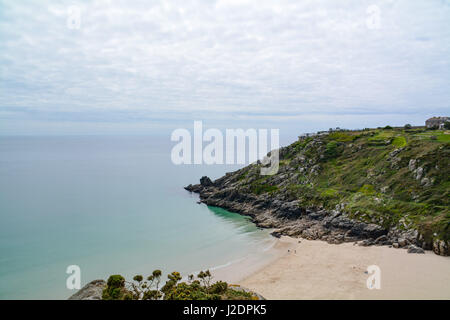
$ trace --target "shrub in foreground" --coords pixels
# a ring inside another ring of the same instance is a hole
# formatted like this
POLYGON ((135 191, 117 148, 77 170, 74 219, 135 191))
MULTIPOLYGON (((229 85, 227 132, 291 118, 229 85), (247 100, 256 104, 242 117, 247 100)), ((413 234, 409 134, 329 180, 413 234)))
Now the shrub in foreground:
POLYGON ((144 279, 143 275, 136 275, 131 282, 126 281, 121 275, 113 275, 109 277, 106 287, 103 292, 102 300, 158 300, 162 299, 167 300, 242 300, 259 299, 256 295, 246 291, 231 288, 227 283, 222 281, 212 282, 212 276, 209 270, 200 272, 196 277, 189 275, 187 282, 181 282, 182 278, 179 272, 174 271, 167 276, 168 279, 160 289, 161 278, 162 274, 161 270, 154 270, 151 275, 144 279))

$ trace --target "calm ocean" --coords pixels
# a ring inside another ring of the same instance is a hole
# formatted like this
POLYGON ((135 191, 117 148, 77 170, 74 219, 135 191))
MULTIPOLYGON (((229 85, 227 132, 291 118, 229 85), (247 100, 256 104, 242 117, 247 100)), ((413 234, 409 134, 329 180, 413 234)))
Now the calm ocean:
POLYGON ((219 209, 197 204, 197 196, 184 191, 183 186, 197 182, 203 174, 216 179, 226 172, 236 170, 238 166, 175 166, 170 159, 170 151, 173 145, 169 138, 143 137, 0 137, 0 299, 65 299, 75 292, 66 289, 66 268, 70 265, 80 265, 82 286, 93 279, 106 279, 109 274, 120 274, 129 277, 135 274, 149 275, 156 267, 166 272, 177 270, 185 275, 191 272, 228 264, 244 257, 251 252, 264 250, 272 240, 267 230, 259 230, 244 217, 219 209))

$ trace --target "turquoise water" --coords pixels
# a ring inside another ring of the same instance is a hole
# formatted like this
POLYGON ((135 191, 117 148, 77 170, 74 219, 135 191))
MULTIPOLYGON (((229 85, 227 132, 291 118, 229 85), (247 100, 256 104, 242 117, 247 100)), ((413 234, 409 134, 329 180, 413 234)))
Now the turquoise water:
POLYGON ((167 271, 179 271, 186 275, 191 272, 228 264, 268 245, 269 237, 267 230, 259 230, 244 217, 219 209, 197 204, 197 196, 184 190, 183 186, 197 181, 203 174, 215 178, 238 168, 229 166, 176 166, 171 163, 170 156, 171 143, 168 138, 146 137, 0 137, 0 299, 64 299, 75 292, 66 288, 66 267, 74 264, 80 266, 82 286, 91 280, 118 273, 129 277, 135 274, 148 274, 157 268, 167 271))

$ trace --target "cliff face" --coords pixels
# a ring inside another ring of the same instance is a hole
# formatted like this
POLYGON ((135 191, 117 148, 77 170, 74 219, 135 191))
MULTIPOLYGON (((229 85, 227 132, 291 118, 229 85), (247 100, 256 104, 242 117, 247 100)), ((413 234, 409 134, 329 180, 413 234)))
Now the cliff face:
POLYGON ((106 287, 106 282, 103 280, 93 280, 87 284, 77 292, 75 294, 68 298, 68 300, 102 300, 102 295, 103 291, 106 287))
POLYGON ((213 182, 208 177, 203 177, 200 184, 187 186, 187 190, 199 193, 201 201, 208 205, 221 207, 237 213, 251 216, 256 224, 262 227, 278 228, 273 235, 282 234, 310 239, 321 239, 333 243, 358 240, 360 245, 391 245, 395 247, 409 247, 411 252, 422 252, 420 248, 431 250, 440 255, 449 255, 450 225, 449 194, 450 187, 449 176, 450 135, 446 131, 418 129, 409 130, 397 129, 369 129, 361 131, 341 131, 301 138, 297 142, 280 149, 280 168, 277 174, 270 176, 260 176, 261 164, 252 164, 235 172, 229 173, 213 182))

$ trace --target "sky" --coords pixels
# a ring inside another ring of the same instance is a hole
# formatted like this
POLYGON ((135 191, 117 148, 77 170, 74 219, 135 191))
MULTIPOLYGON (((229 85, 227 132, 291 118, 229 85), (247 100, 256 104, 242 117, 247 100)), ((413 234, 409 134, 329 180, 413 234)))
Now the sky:
POLYGON ((405 0, 365 1, 307 0, 285 1, 248 0, 146 1, 129 0, 55 1, 0 0, 0 135, 133 134, 165 134, 177 128, 193 128, 193 120, 202 120, 205 127, 228 128, 278 128, 283 133, 293 135, 336 127, 353 129, 388 125, 421 124, 430 116, 450 116, 450 1, 436 0, 405 0))

